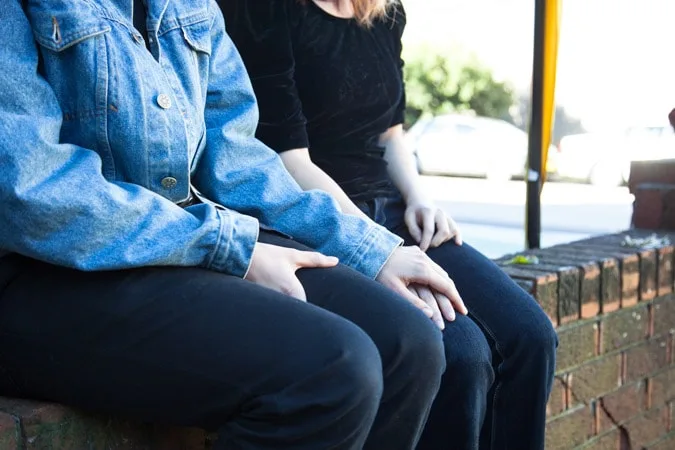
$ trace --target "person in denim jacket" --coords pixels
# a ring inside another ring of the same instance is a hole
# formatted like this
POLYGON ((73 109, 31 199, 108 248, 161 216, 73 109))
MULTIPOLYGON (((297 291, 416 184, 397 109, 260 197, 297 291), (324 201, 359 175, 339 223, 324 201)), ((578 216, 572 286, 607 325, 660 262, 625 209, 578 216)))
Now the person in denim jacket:
POLYGON ((402 240, 374 222, 345 214, 328 194, 318 191, 304 192, 286 171, 277 154, 254 138, 258 117, 256 101, 242 63, 226 32, 218 5, 209 0, 146 0, 147 5, 129 0, 6 0, 0 10, 4 41, 0 49, 0 374, 0 394, 49 400, 140 420, 210 428, 220 432, 216 448, 297 449, 412 449, 417 442, 445 369, 442 335, 431 319, 431 307, 407 289, 412 282, 435 290, 445 307, 467 313, 449 276, 416 247, 401 247, 402 240), (144 27, 134 26, 134 20, 142 13, 144 27))

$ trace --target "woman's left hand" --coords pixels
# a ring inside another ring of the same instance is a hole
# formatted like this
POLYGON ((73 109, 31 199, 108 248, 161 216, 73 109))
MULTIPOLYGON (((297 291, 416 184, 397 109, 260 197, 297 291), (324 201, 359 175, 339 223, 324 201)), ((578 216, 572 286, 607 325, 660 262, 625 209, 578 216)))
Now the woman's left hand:
POLYGON ((431 247, 437 247, 446 242, 453 239, 457 245, 462 245, 462 238, 459 228, 453 219, 445 214, 441 209, 437 207, 431 202, 423 200, 415 200, 408 202, 404 216, 404 220, 411 235, 417 242, 422 251, 426 251, 431 247))

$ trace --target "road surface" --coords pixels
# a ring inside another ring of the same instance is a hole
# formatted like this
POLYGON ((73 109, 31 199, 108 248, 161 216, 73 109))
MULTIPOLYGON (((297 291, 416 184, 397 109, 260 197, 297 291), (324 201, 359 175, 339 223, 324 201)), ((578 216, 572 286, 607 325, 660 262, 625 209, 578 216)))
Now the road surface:
MULTIPOLYGON (((490 257, 498 257, 504 254, 522 250, 525 245, 525 204, 526 190, 524 181, 514 181, 506 183, 490 182, 480 179, 422 176, 422 182, 425 190, 432 199, 458 222, 467 241, 490 257)), ((581 239, 594 235, 620 231, 629 227, 632 208, 633 196, 624 188, 601 188, 580 184, 550 182, 546 184, 542 196, 542 247, 581 239)))

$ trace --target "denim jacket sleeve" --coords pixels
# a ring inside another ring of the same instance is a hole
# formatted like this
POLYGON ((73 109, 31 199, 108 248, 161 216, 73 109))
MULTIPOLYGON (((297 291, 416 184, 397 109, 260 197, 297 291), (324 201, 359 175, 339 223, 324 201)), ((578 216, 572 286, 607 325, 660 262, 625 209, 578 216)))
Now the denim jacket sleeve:
POLYGON ((245 274, 257 236, 258 224, 256 219, 230 211, 203 204, 184 209, 145 188, 129 183, 108 181, 102 175, 100 158, 93 150, 60 142, 62 113, 51 86, 37 73, 38 53, 29 23, 18 0, 8 0, 0 10, 0 21, 7 36, 0 49, 0 253, 15 252, 55 264, 85 270, 115 269, 154 265, 199 266, 240 276, 245 274))
MULTIPOLYGON (((212 54, 205 113, 206 133, 206 147, 198 165, 194 182, 203 194, 230 208, 258 218, 262 224, 289 235, 298 241, 324 253, 338 257, 342 262, 370 277, 375 277, 396 247, 402 244, 402 239, 375 223, 341 213, 338 204, 327 194, 320 191, 303 191, 285 169, 278 155, 254 137, 258 119, 258 110, 251 84, 239 55, 225 31, 224 19, 219 11, 215 16, 211 34, 212 54)), ((211 7, 218 11, 216 3, 212 0, 211 7)))

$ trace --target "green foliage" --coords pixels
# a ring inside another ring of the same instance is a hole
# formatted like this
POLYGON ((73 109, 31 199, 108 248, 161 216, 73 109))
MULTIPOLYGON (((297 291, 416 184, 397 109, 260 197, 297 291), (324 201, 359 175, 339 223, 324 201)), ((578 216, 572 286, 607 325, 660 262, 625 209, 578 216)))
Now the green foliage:
POLYGON ((480 116, 502 118, 508 116, 509 109, 514 103, 514 92, 508 84, 495 80, 491 71, 481 65, 474 59, 445 56, 442 52, 426 47, 419 47, 406 52, 404 76, 406 84, 407 107, 406 118, 407 125, 411 125, 421 117, 428 115, 436 115, 453 112, 472 112, 480 116))

